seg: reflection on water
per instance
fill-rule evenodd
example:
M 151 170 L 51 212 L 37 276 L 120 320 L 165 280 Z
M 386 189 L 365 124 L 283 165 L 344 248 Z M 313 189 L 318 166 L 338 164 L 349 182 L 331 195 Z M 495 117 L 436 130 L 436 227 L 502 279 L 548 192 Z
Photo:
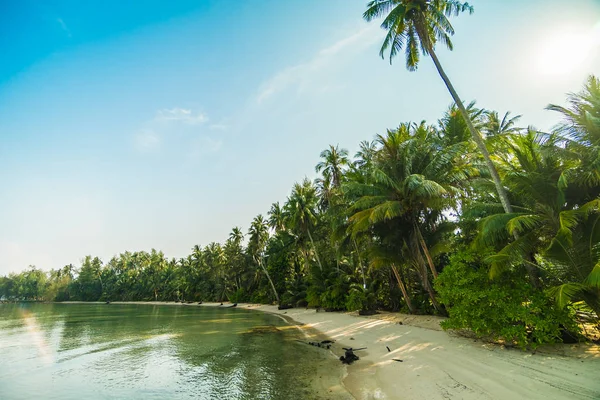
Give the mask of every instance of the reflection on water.
M 297 330 L 287 328 L 279 317 L 240 309 L 226 310 L 215 308 L 136 305 L 42 304 L 2 304 L 0 308 L 0 399 L 176 399 L 295 399 L 312 397 L 309 388 L 317 364 L 332 369 L 338 368 L 336 363 L 323 352 L 295 342 Z

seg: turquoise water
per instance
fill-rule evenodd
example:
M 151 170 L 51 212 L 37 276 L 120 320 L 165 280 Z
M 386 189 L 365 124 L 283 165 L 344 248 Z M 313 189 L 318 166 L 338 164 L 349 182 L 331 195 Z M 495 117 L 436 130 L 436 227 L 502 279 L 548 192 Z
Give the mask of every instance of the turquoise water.
M 317 371 L 338 371 L 339 366 L 325 351 L 297 342 L 299 332 L 277 316 L 248 310 L 213 307 L 95 304 L 0 304 L 0 399 L 291 399 L 320 398 L 312 388 Z

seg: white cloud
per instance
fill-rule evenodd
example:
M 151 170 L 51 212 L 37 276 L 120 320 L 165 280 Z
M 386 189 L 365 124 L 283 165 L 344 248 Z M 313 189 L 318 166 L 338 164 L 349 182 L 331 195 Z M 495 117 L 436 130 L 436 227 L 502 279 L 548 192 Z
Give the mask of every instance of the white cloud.
M 379 28 L 377 25 L 369 25 L 355 33 L 338 41 L 332 45 L 321 50 L 308 62 L 287 68 L 274 75 L 271 79 L 262 84 L 256 97 L 256 102 L 261 103 L 272 96 L 293 86 L 297 86 L 302 90 L 316 73 L 333 63 L 342 53 L 358 52 L 362 51 L 380 39 Z
M 171 109 L 164 109 L 157 111 L 156 118 L 154 118 L 158 121 L 172 121 L 181 122 L 194 125 L 197 124 L 201 124 L 206 122 L 209 120 L 207 115 L 201 112 L 195 113 L 190 109 L 176 108 Z
M 134 140 L 134 144 L 137 150 L 144 152 L 148 152 L 157 149 L 160 145 L 161 141 L 159 135 L 152 130 L 144 130 L 135 135 Z
M 60 26 L 62 30 L 66 32 L 68 37 L 72 37 L 71 31 L 70 30 L 65 23 L 62 18 L 57 18 L 56 21 Z

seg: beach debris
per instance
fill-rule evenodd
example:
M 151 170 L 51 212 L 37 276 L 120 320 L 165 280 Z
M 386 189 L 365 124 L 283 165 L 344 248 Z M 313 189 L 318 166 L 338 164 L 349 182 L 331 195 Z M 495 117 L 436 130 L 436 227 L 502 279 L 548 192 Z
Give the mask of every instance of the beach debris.
M 349 340 L 356 340 L 352 337 L 350 337 Z
M 198 304 L 200 305 L 204 302 L 201 301 L 199 301 Z
M 350 348 L 342 348 L 345 350 L 345 354 L 339 358 L 342 363 L 347 364 L 351 364 L 355 361 L 359 360 L 358 356 L 354 354 L 354 351 L 357 351 L 366 349 L 366 347 L 364 348 L 360 348 L 356 349 Z
M 220 305 L 221 306 L 224 304 L 221 302 Z
M 299 342 L 317 347 L 326 349 L 330 349 L 332 344 L 335 342 L 331 340 L 325 340 L 318 342 L 311 342 L 313 341 L 305 342 L 301 340 L 297 339 L 295 340 Z
M 403 325 L 403 322 L 401 321 L 398 322 L 399 325 Z
M 402 362 L 404 361 L 400 359 L 392 359 L 393 361 Z
M 110 301 L 106 301 L 105 304 L 110 304 Z
M 391 352 L 390 348 L 387 346 L 386 347 L 389 353 L 390 352 Z
M 237 303 L 235 303 L 231 305 L 225 308 L 232 308 L 237 306 Z

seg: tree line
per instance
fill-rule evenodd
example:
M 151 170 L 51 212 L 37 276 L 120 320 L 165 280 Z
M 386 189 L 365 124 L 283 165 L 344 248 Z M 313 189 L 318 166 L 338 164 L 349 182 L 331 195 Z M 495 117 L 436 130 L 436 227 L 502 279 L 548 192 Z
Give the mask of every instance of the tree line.
M 449 17 L 473 9 L 465 2 L 430 0 L 375 0 L 368 4 L 365 19 L 385 17 L 382 26 L 387 32 L 380 55 L 390 50 L 390 61 L 404 48 L 408 69 L 415 70 L 421 53 L 431 57 L 455 101 L 436 123 L 407 122 L 361 143 L 354 157 L 337 145 L 323 151 L 315 170 L 318 178 L 295 183 L 284 203 L 273 203 L 266 214 L 256 216 L 246 232 L 236 226 L 225 242 L 194 247 L 188 257 L 169 260 L 161 251 L 123 253 L 105 262 L 96 257 L 87 256 L 78 268 L 71 265 L 45 273 L 35 267 L 0 279 L 0 298 L 20 300 L 96 300 L 243 301 L 371 312 L 378 309 L 449 316 L 442 325 L 449 329 L 467 329 L 480 336 L 528 346 L 563 340 L 566 332 L 576 338 L 579 334 L 578 316 L 600 317 L 600 80 L 590 75 L 581 92 L 568 95 L 567 106 L 549 105 L 547 110 L 561 114 L 562 122 L 549 132 L 519 126 L 519 117 L 480 108 L 474 103 L 463 105 L 434 52 L 437 41 L 452 48 Z

